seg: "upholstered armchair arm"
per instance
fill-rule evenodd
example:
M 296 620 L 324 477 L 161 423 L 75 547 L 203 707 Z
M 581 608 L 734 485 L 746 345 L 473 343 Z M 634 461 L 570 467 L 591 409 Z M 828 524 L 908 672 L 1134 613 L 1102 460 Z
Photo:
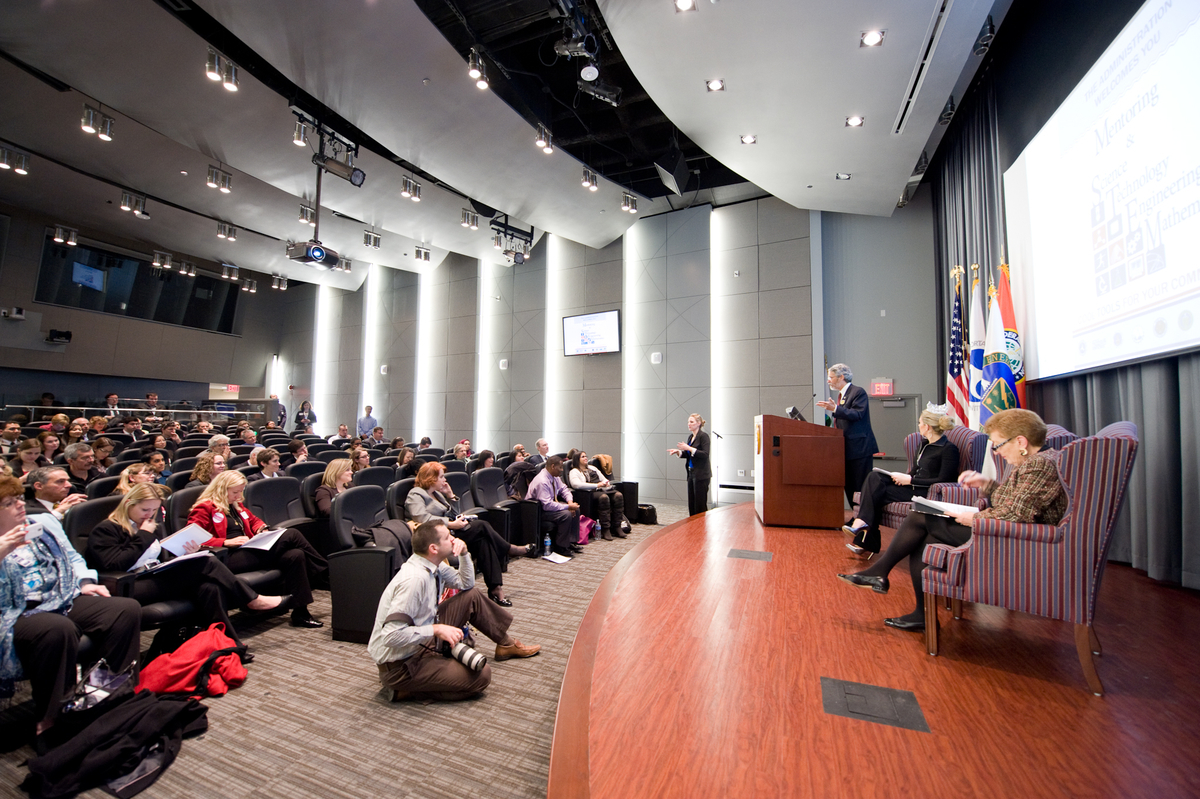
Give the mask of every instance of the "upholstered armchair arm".
M 1059 542 L 1062 538 L 1065 525 L 1056 526 L 1045 524 L 1019 523 L 986 518 L 975 519 L 974 530 L 974 535 L 1030 541 L 1050 544 Z
M 975 505 L 983 498 L 979 489 L 969 487 L 956 483 L 936 483 L 930 487 L 927 497 L 931 500 L 963 505 Z
M 926 545 L 923 555 L 923 561 L 926 565 L 923 575 L 923 581 L 928 592 L 931 586 L 931 580 L 948 585 L 961 585 L 965 571 L 967 555 L 972 546 L 973 538 L 959 547 L 954 547 L 939 543 Z

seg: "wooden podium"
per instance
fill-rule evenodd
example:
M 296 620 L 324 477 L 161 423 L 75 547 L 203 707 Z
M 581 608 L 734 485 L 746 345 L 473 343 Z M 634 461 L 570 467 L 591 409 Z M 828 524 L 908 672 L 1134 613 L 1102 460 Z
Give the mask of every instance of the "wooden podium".
M 844 523 L 844 499 L 845 469 L 843 432 L 838 429 L 777 416 L 761 415 L 755 417 L 755 508 L 760 521 L 767 526 L 838 528 Z

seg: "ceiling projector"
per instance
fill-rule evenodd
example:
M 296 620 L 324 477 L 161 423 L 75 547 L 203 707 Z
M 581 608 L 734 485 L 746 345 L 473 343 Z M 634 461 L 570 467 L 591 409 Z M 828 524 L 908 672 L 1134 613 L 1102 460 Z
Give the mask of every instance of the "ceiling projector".
M 293 243 L 288 245 L 286 252 L 288 259 L 312 265 L 324 271 L 338 265 L 339 257 L 337 253 L 314 240 L 302 243 Z

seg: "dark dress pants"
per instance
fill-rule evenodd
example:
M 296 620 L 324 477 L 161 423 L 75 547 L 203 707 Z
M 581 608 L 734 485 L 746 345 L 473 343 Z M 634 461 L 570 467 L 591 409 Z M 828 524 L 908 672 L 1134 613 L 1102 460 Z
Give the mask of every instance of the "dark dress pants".
M 259 595 L 244 581 L 239 578 L 215 556 L 187 561 L 159 574 L 137 579 L 131 596 L 143 605 L 165 600 L 179 599 L 192 600 L 198 609 L 195 615 L 196 623 L 205 628 L 216 622 L 224 624 L 226 633 L 236 641 L 238 637 L 227 612 L 228 607 L 244 608 Z
M 972 535 L 972 528 L 960 524 L 946 517 L 931 515 L 913 511 L 908 515 L 898 529 L 884 554 L 873 564 L 861 573 L 885 577 L 898 562 L 908 556 L 910 575 L 916 597 L 916 614 L 922 613 L 924 607 L 922 573 L 924 568 L 923 555 L 926 544 L 941 543 L 956 547 L 966 543 Z
M 452 530 L 451 534 L 465 542 L 478 571 L 483 575 L 485 584 L 490 590 L 503 585 L 503 567 L 506 560 L 509 545 L 497 531 L 487 522 L 480 519 L 468 520 L 468 526 L 459 530 Z
M 230 554 L 228 565 L 230 570 L 235 573 L 266 569 L 277 569 L 281 571 L 286 589 L 293 596 L 292 608 L 308 606 L 313 600 L 311 585 L 315 582 L 321 583 L 327 580 L 328 565 L 326 559 L 317 552 L 297 530 L 288 528 L 269 550 L 248 549 L 238 548 Z
M 103 658 L 111 671 L 119 671 L 136 661 L 140 650 L 141 604 L 130 598 L 79 595 L 66 615 L 52 612 L 37 613 L 19 617 L 13 627 L 15 650 L 26 676 L 30 680 L 38 722 L 55 720 L 64 702 L 71 697 L 76 680 L 76 669 L 80 636 L 86 633 L 96 645 L 97 659 Z
M 853 494 L 861 487 L 873 468 L 873 458 L 870 454 L 861 458 L 847 458 L 845 462 L 845 493 L 850 507 L 854 507 Z
M 694 478 L 689 474 L 687 482 L 689 515 L 695 515 L 707 511 L 709 490 L 711 478 L 704 478 L 700 479 Z
M 478 672 L 472 671 L 454 659 L 443 656 L 435 651 L 441 643 L 437 638 L 408 659 L 378 665 L 381 682 L 384 686 L 397 692 L 397 698 L 425 698 L 441 700 L 455 700 L 469 698 L 484 690 L 491 681 L 491 668 L 489 663 Z M 507 640 L 507 632 L 513 618 L 510 612 L 483 597 L 478 590 L 467 590 L 449 598 L 438 606 L 438 622 L 459 628 L 469 622 L 485 636 L 497 643 Z
M 579 544 L 579 516 L 577 512 L 565 509 L 556 511 L 549 511 L 543 508 L 542 515 L 542 525 L 543 531 L 548 529 L 552 531 L 553 549 L 560 554 L 570 555 L 570 544 Z
M 914 494 L 913 487 L 899 485 L 893 482 L 890 477 L 879 472 L 871 471 L 862 484 L 860 495 L 860 505 L 856 515 L 868 525 L 856 535 L 853 543 L 871 552 L 879 552 L 881 544 L 879 521 L 886 505 L 892 502 L 910 502 Z

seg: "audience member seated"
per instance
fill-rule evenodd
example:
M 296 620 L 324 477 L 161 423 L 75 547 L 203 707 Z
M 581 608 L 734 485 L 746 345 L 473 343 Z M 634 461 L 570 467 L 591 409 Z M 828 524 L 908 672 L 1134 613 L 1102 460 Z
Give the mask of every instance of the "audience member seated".
M 349 453 L 352 464 L 352 471 L 357 472 L 370 466 L 370 454 L 367 448 L 360 446 L 353 446 Z
M 67 446 L 65 452 L 68 469 L 68 475 L 73 492 L 85 493 L 88 484 L 99 477 L 103 476 L 103 472 L 95 467 L 95 456 L 91 445 L 87 443 L 75 443 Z
M 141 484 L 155 484 L 155 473 L 148 463 L 132 463 L 122 471 L 117 485 L 112 494 L 126 495 L 134 486 Z
M 158 395 L 154 392 L 150 392 L 146 394 L 146 400 L 138 405 L 139 409 L 148 412 L 143 415 L 146 421 L 152 423 L 158 423 L 163 417 L 163 410 L 158 401 Z
M 507 494 L 513 499 L 524 499 L 528 491 L 529 484 L 537 470 L 536 466 L 529 461 L 529 456 L 519 445 L 512 450 L 512 463 L 505 469 L 504 478 Z
M 311 406 L 310 401 L 306 400 L 302 402 L 294 420 L 294 426 L 296 430 L 304 430 L 311 427 L 317 421 L 317 417 Z
M 199 456 L 196 465 L 192 468 L 191 479 L 185 487 L 189 488 L 208 485 L 215 476 L 222 473 L 226 470 L 226 461 L 224 457 L 208 451 Z
M 410 448 L 402 448 L 397 457 L 397 469 L 405 466 L 413 462 L 416 456 L 416 452 Z
M 0 699 L 12 698 L 16 680 L 29 679 L 32 688 L 37 734 L 52 728 L 64 703 L 71 698 L 76 681 L 79 640 L 84 633 L 95 643 L 95 655 L 105 660 L 112 671 L 121 671 L 135 663 L 140 649 L 141 606 L 135 599 L 111 597 L 69 542 L 58 520 L 47 514 L 35 520 L 43 532 L 27 543 L 26 514 L 21 483 L 12 478 L 0 478 L 0 615 Z
M 195 433 L 206 435 L 211 434 L 213 429 L 212 423 L 206 420 L 201 420 L 196 423 L 195 428 Z
M 483 450 L 475 456 L 474 460 L 476 464 L 475 469 L 495 467 L 495 457 L 493 452 L 489 450 Z
M 613 537 L 625 538 L 627 534 L 627 523 L 624 517 L 624 497 L 600 471 L 588 463 L 587 453 L 583 451 L 575 451 L 571 458 L 571 469 L 568 476 L 571 489 L 594 490 L 601 529 L 601 539 L 613 541 Z
M 86 494 L 72 493 L 71 483 L 66 468 L 62 466 L 39 467 L 27 476 L 26 507 L 26 515 L 51 515 L 60 522 L 70 508 L 87 500 Z
M 38 437 L 24 439 L 18 446 L 16 455 L 9 459 L 9 465 L 12 470 L 12 475 L 24 483 L 31 472 L 41 467 L 42 455 L 42 445 Z
M 418 445 L 417 450 L 418 452 L 432 447 L 432 443 L 430 437 L 422 437 Z
M 151 450 L 149 454 L 144 457 L 144 462 L 149 466 L 153 476 L 153 482 L 160 485 L 165 485 L 167 480 L 172 473 L 166 461 L 166 454 L 164 450 Z
M 960 454 L 958 448 L 943 434 L 955 426 L 956 420 L 946 414 L 946 407 L 928 403 L 926 409 L 919 415 L 918 432 L 925 440 L 918 452 L 915 467 L 908 473 L 894 473 L 890 476 L 878 471 L 869 472 L 860 491 L 860 504 L 856 518 L 841 529 L 854 539 L 846 545 L 851 551 L 869 558 L 880 551 L 881 545 L 879 526 L 886 504 L 894 502 L 910 502 L 914 496 L 926 497 L 932 484 L 955 482 L 959 475 Z
M 240 431 L 239 436 L 242 445 L 247 445 L 255 448 L 259 448 L 265 446 L 257 442 L 257 438 L 253 430 L 246 428 Z
M 390 691 L 392 701 L 411 699 L 458 700 L 477 695 L 491 683 L 490 663 L 475 672 L 452 657 L 444 657 L 442 651 L 464 642 L 464 629 L 469 624 L 496 643 L 494 661 L 531 657 L 540 652 L 540 646 L 526 646 L 508 634 L 513 614 L 483 599 L 474 589 L 474 567 L 465 542 L 452 536 L 444 521 L 434 519 L 418 527 L 412 539 L 414 553 L 403 565 L 382 593 L 367 651 L 376 662 L 382 685 Z M 436 585 L 457 590 L 455 594 L 440 603 Z M 460 558 L 457 571 L 443 562 L 452 555 Z M 464 643 L 474 645 L 469 637 Z
M 95 458 L 95 464 L 98 469 L 105 470 L 115 464 L 112 455 L 115 448 L 114 442 L 106 437 L 102 436 L 92 440 L 92 447 Z
M 953 518 L 911 512 L 897 531 L 886 551 L 873 565 L 856 574 L 838 574 L 839 579 L 885 595 L 889 589 L 888 573 L 904 558 L 908 557 L 910 575 L 916 595 L 916 610 L 903 616 L 885 619 L 885 625 L 904 630 L 921 631 L 925 626 L 923 585 L 921 573 L 924 567 L 922 556 L 926 545 L 939 542 L 955 547 L 965 544 L 971 537 L 974 519 L 985 518 L 1022 523 L 1057 525 L 1067 511 L 1068 500 L 1058 473 L 1059 451 L 1040 451 L 1046 440 L 1047 428 L 1041 418 L 1031 410 L 1011 409 L 993 414 L 982 429 L 990 437 L 992 449 L 1013 467 L 1003 483 L 999 484 L 974 471 L 964 471 L 958 478 L 959 483 L 979 489 L 984 496 L 990 498 L 990 508 L 965 512 Z
M 468 461 L 469 453 L 469 448 L 464 444 L 460 442 L 453 447 L 453 459 L 464 462 Z
M 402 437 L 396 437 L 391 440 L 390 444 L 389 449 L 403 449 L 405 446 L 405 439 Z
M 347 458 L 341 458 L 331 461 L 325 470 L 321 484 L 315 491 L 315 502 L 319 516 L 327 519 L 331 513 L 332 502 L 338 494 L 350 487 L 353 478 L 352 461 Z
M 533 465 L 537 466 L 546 462 L 548 455 L 549 447 L 548 443 L 545 439 L 541 438 L 535 442 L 536 452 L 527 459 Z
M 129 435 L 134 442 L 140 441 L 146 437 L 146 433 L 142 430 L 142 420 L 136 417 L 125 417 L 121 420 L 122 430 L 126 435 Z
M 273 448 L 261 447 L 252 452 L 251 459 L 261 470 L 246 477 L 248 482 L 278 477 L 282 475 L 282 471 L 280 467 L 280 453 Z
M 177 423 L 173 421 L 168 421 L 163 423 L 161 429 L 161 433 L 165 441 L 166 448 L 170 454 L 170 458 L 173 459 L 177 450 L 182 444 L 182 440 L 179 434 L 179 427 Z
M 337 434 L 328 438 L 327 442 L 336 447 L 342 447 L 351 441 L 351 439 L 347 425 L 343 423 L 339 425 Z
M 436 462 L 423 464 L 417 475 L 413 489 L 409 492 L 405 504 L 406 516 L 420 525 L 432 519 L 444 519 L 447 527 L 466 542 L 484 578 L 489 597 L 498 605 L 511 608 L 512 602 L 506 598 L 503 585 L 504 557 L 534 556 L 538 553 L 536 543 L 526 547 L 511 545 L 487 522 L 477 518 L 460 518 L 452 506 L 457 499 L 446 480 L 444 466 Z
M 94 441 L 99 437 L 103 436 L 107 432 L 108 418 L 101 416 L 92 416 L 89 420 L 89 431 L 88 436 L 90 441 Z
M 230 605 L 255 611 L 266 611 L 278 607 L 285 598 L 277 596 L 261 596 L 243 580 L 237 577 L 217 557 L 203 557 L 174 566 L 159 579 L 139 579 L 134 583 L 132 597 L 142 605 L 173 599 L 195 601 L 198 609 L 197 623 L 205 628 L 214 623 L 223 623 L 228 634 L 237 641 L 237 635 L 225 609 Z M 154 559 L 161 563 L 175 557 L 159 545 L 159 523 L 163 492 L 153 485 L 143 484 L 136 486 L 126 494 L 113 512 L 90 533 L 85 554 L 88 564 L 99 572 L 126 572 L 151 548 L 155 549 Z M 200 551 L 200 544 L 193 544 L 187 552 Z
M 49 431 L 44 431 L 38 435 L 37 438 L 41 445 L 41 455 L 39 459 L 39 465 L 51 465 L 54 459 L 61 451 L 61 439 L 57 433 Z
M 218 455 L 227 460 L 232 456 L 232 452 L 230 444 L 230 438 L 222 434 L 218 434 L 211 437 L 208 443 L 209 451 L 216 455 Z
M 119 407 L 119 396 L 115 393 L 110 393 L 105 396 L 105 406 L 101 411 L 102 415 L 108 418 L 115 418 L 123 416 L 124 414 Z
M 308 609 L 313 600 L 311 584 L 327 585 L 327 562 L 296 529 L 288 528 L 268 550 L 241 548 L 255 536 L 267 530 L 267 525 L 241 504 L 246 484 L 245 476 L 235 471 L 226 471 L 216 476 L 203 492 L 189 514 L 188 523 L 198 525 L 214 536 L 202 545 L 231 549 L 228 565 L 234 573 L 262 569 L 278 569 L 282 572 L 285 585 L 292 596 L 292 627 L 319 628 L 324 624 L 313 618 Z
M 66 414 L 60 413 L 53 415 L 47 424 L 41 425 L 41 429 L 51 431 L 60 436 L 65 436 L 69 425 L 70 419 Z
M 0 431 L 0 455 L 6 459 L 16 454 L 21 438 L 21 425 L 15 422 L 9 421 L 4 424 L 2 433 Z
M 76 419 L 71 422 L 62 440 L 64 449 L 75 443 L 83 443 L 87 441 L 88 425 L 86 419 Z
M 365 440 L 364 445 L 370 448 L 385 450 L 390 447 L 390 442 L 384 438 L 384 431 L 382 427 L 375 427 L 372 431 L 370 437 Z
M 297 439 L 292 439 L 288 445 L 289 451 L 293 458 L 293 463 L 301 463 L 308 460 L 308 451 L 305 442 Z
M 548 457 L 545 467 L 531 480 L 526 498 L 537 501 L 542 505 L 542 525 L 552 527 L 552 548 L 555 553 L 568 557 L 583 551 L 579 543 L 579 507 L 570 491 L 562 481 L 563 461 L 558 455 Z

